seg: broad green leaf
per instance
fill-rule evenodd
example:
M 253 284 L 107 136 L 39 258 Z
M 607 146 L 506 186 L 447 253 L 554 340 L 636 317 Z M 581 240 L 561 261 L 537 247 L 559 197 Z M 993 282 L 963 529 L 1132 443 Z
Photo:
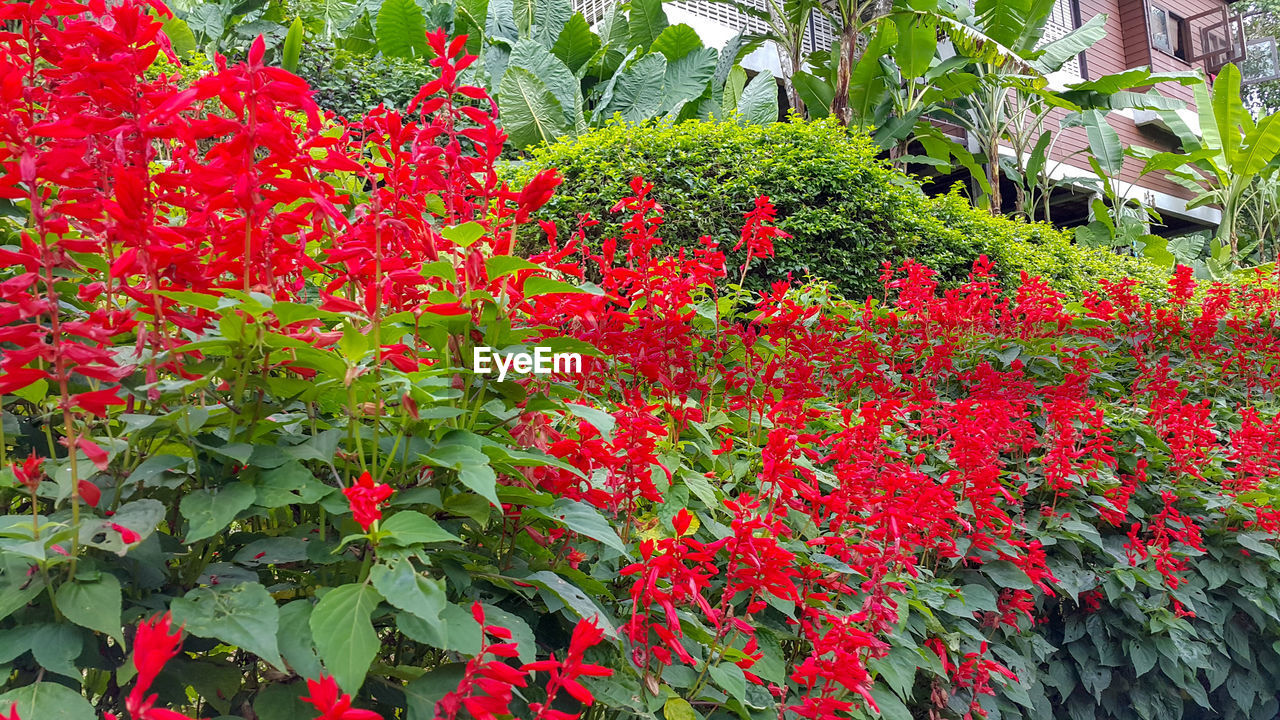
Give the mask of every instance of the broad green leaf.
M 658 113 L 664 113 L 673 109 L 683 102 L 689 102 L 705 94 L 716 67 L 717 53 L 710 48 L 698 48 L 669 63 L 666 68 L 662 93 L 662 101 Z
M 31 578 L 9 572 L 5 572 L 0 578 L 0 620 L 6 618 L 14 612 L 25 606 L 37 595 L 44 591 L 45 585 L 44 579 L 38 575 Z
M 633 48 L 649 49 L 668 26 L 668 20 L 662 5 L 662 0 L 631 0 L 628 21 L 628 49 Z
M 486 275 L 492 280 L 524 270 L 543 270 L 544 266 L 537 264 L 516 256 L 508 255 L 497 255 L 486 259 Z
M 214 490 L 205 489 L 192 491 L 181 499 L 179 506 L 180 512 L 190 525 L 184 540 L 188 544 L 211 537 L 225 529 L 240 512 L 252 506 L 259 493 L 252 485 L 241 482 L 233 482 Z
M 536 275 L 527 279 L 522 287 L 525 298 L 549 294 L 577 294 L 586 292 L 581 288 L 562 281 Z
M 1094 110 L 1084 112 L 1083 120 L 1089 142 L 1092 155 L 1109 176 L 1113 177 L 1119 174 L 1122 168 L 1124 156 L 1124 147 L 1120 140 L 1118 133 L 1112 128 L 1103 112 Z
M 536 0 L 534 11 L 534 24 L 538 41 L 546 48 L 550 48 L 561 33 L 575 12 L 570 0 Z
M 125 503 L 114 514 L 104 519 L 82 519 L 80 541 L 84 544 L 112 552 L 122 556 L 132 547 L 136 547 L 137 543 L 152 535 L 159 524 L 164 518 L 166 510 L 164 504 L 156 500 L 148 498 Z M 131 544 L 126 544 L 121 532 L 111 525 L 128 528 L 138 535 L 138 540 Z
M 1039 50 L 1039 55 L 1032 64 L 1039 72 L 1046 74 L 1058 71 L 1069 61 L 1095 45 L 1106 36 L 1105 25 L 1107 15 L 1097 14 L 1068 34 L 1045 44 Z
M 663 715 L 666 720 L 698 720 L 698 716 L 688 701 L 676 696 L 667 699 L 663 706 Z
M 743 670 L 735 664 L 728 662 L 721 662 L 711 665 L 708 669 L 711 678 L 719 688 L 731 697 L 737 699 L 745 705 L 747 701 L 747 682 Z
M 999 587 L 1028 590 L 1034 587 L 1026 573 L 1011 562 L 1004 560 L 984 563 L 979 569 L 986 575 Z
M 1227 165 L 1232 166 L 1236 164 L 1236 155 L 1241 143 L 1241 136 L 1253 128 L 1252 120 L 1241 99 L 1241 76 L 1237 67 L 1232 63 L 1228 63 L 1219 72 L 1213 83 L 1213 113 L 1216 120 L 1219 138 Z
M 73 580 L 60 585 L 55 594 L 55 601 L 59 611 L 70 622 L 107 635 L 123 644 L 121 586 L 116 577 L 108 573 L 101 573 L 97 579 L 92 581 Z
M 726 77 L 723 87 L 720 107 L 723 115 L 728 116 L 737 111 L 739 101 L 748 79 L 745 70 L 739 65 L 734 65 Z
M 16 703 L 17 717 L 29 720 L 95 720 L 96 714 L 92 705 L 79 693 L 59 684 L 51 682 L 37 682 L 8 691 L 0 696 L 0 707 L 4 707 L 0 713 L 7 714 Z
M 422 11 L 414 0 L 383 0 L 382 4 L 377 16 L 376 37 L 379 49 L 386 57 L 425 57 L 429 52 L 425 37 L 426 27 Z
M 576 73 L 601 47 L 601 40 L 592 30 L 581 12 L 577 12 L 568 20 L 551 49 L 551 53 L 561 60 L 570 71 Z
M 315 503 L 335 489 L 317 480 L 310 470 L 296 460 L 290 461 L 262 473 L 256 484 L 256 496 L 253 502 L 265 508 L 283 507 L 289 505 Z
M 83 653 L 84 639 L 81 629 L 73 625 L 65 624 L 44 623 L 39 625 L 19 626 L 30 631 L 29 638 L 30 649 L 36 662 L 45 670 L 67 676 L 80 683 L 83 672 L 73 662 Z
M 495 506 L 501 506 L 496 493 L 496 475 L 486 454 L 475 448 L 459 444 L 439 444 L 422 458 L 433 466 L 448 468 L 457 471 L 460 482 Z
M 313 607 L 311 600 L 301 599 L 287 603 L 279 608 L 279 628 L 277 637 L 279 650 L 282 656 L 297 673 L 304 678 L 318 679 L 322 673 L 322 668 L 315 649 L 309 622 Z
M 649 51 L 662 53 L 669 62 L 674 62 L 684 57 L 693 51 L 702 47 L 702 42 L 695 30 L 687 24 L 682 23 L 665 27 L 652 44 Z
M 613 527 L 596 508 L 584 502 L 567 498 L 558 498 L 548 514 L 563 523 L 565 527 L 577 533 L 601 542 L 625 555 L 626 549 Z
M 872 115 L 872 109 L 881 103 L 889 89 L 889 79 L 880 58 L 891 50 L 897 42 L 897 26 L 890 21 L 885 20 L 881 22 L 859 61 L 854 66 L 850 76 L 849 91 L 849 106 L 853 114 L 855 122 L 862 127 L 875 125 Z
M 557 138 L 567 134 L 571 128 L 566 121 L 563 107 L 544 82 L 528 70 L 518 67 L 508 67 L 499 86 L 498 93 L 500 116 L 511 143 L 518 148 L 553 142 Z
M 315 707 L 301 699 L 300 695 L 305 685 L 271 683 L 255 695 L 253 702 L 253 709 L 259 720 L 297 720 L 315 715 Z
M 1263 118 L 1244 138 L 1237 157 L 1237 172 L 1246 175 L 1257 175 L 1280 154 L 1280 120 L 1280 113 L 1272 113 Z
M 601 434 L 605 440 L 611 440 L 616 423 L 614 416 L 598 408 L 572 403 L 565 403 L 565 409 L 580 418 L 592 424 Z
M 922 15 L 903 13 L 896 20 L 898 41 L 893 48 L 893 57 L 903 78 L 914 78 L 923 76 L 929 69 L 934 58 L 938 42 L 937 25 L 926 16 Z
M 413 510 L 403 510 L 396 513 L 382 523 L 379 530 L 388 534 L 384 541 L 403 547 L 438 542 L 461 542 L 460 538 L 444 530 L 436 521 L 424 514 Z
M 444 238 L 463 248 L 467 248 L 485 235 L 486 230 L 481 224 L 471 221 L 454 226 L 441 228 L 440 233 Z
M 175 16 L 165 21 L 162 30 L 169 39 L 173 51 L 182 59 L 190 58 L 192 54 L 198 51 L 198 45 L 191 29 L 186 22 Z
M 353 695 L 359 691 L 380 646 L 379 640 L 371 621 L 372 612 L 381 600 L 379 593 L 369 585 L 354 583 L 332 589 L 321 598 L 311 614 L 310 625 L 318 653 L 326 668 L 334 677 L 343 691 Z
M 895 693 L 881 686 L 877 685 L 871 688 L 871 693 L 880 711 L 880 717 L 886 720 L 912 720 L 913 716 L 909 709 Z
M 803 71 L 798 71 L 792 75 L 791 80 L 811 117 L 817 119 L 825 117 L 829 114 L 832 101 L 834 97 L 834 88 L 823 79 Z
M 483 47 L 485 28 L 488 10 L 488 0 L 458 0 L 454 5 L 454 32 L 458 35 L 467 35 L 467 53 L 479 55 Z
M 290 26 L 283 45 L 281 65 L 286 70 L 296 73 L 304 34 L 304 28 L 301 18 L 296 18 Z
M 619 73 L 607 99 L 602 99 L 603 105 L 597 111 L 598 120 L 606 120 L 617 114 L 626 122 L 638 122 L 654 117 L 661 106 L 663 83 L 667 65 L 666 58 L 657 52 L 642 57 L 627 64 Z
M 183 597 L 173 600 L 170 608 L 175 622 L 184 625 L 186 631 L 199 637 L 216 639 L 254 654 L 278 669 L 286 667 L 278 651 L 279 612 L 274 600 L 262 584 L 248 581 L 231 587 L 194 588 Z
M 613 638 L 617 636 L 617 631 L 613 624 L 594 602 L 577 586 L 567 581 L 555 573 L 548 571 L 539 571 L 521 579 L 533 584 L 551 593 L 578 616 L 585 619 L 594 619 L 607 636 Z
M 392 605 L 399 609 L 413 614 L 429 623 L 438 623 L 442 612 L 447 602 L 443 581 L 425 577 L 417 571 L 409 560 L 401 558 L 393 561 L 389 564 L 379 563 L 374 565 L 369 576 L 374 588 Z
M 581 116 L 581 99 L 579 82 L 569 67 L 543 45 L 531 39 L 526 38 L 519 41 L 513 48 L 509 59 L 507 72 L 516 67 L 526 70 L 540 81 L 555 98 L 564 114 L 563 126 L 572 130 Z M 500 111 L 502 99 L 499 97 Z
M 761 72 L 746 85 L 738 102 L 739 123 L 762 125 L 777 122 L 779 117 L 778 86 L 772 74 L 767 70 Z

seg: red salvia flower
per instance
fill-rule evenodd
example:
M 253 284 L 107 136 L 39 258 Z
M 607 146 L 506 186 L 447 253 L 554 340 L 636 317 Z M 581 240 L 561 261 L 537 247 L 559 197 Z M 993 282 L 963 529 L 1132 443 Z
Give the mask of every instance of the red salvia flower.
M 389 485 L 375 483 L 369 472 L 364 472 L 353 485 L 343 491 L 349 501 L 351 510 L 356 520 L 366 533 L 382 517 L 380 506 L 393 494 L 393 489 Z
M 319 680 L 307 679 L 308 695 L 302 696 L 302 700 L 312 705 L 321 713 L 315 720 L 382 720 L 382 716 L 375 712 L 368 710 L 351 708 L 351 697 L 340 690 L 333 676 L 323 675 Z

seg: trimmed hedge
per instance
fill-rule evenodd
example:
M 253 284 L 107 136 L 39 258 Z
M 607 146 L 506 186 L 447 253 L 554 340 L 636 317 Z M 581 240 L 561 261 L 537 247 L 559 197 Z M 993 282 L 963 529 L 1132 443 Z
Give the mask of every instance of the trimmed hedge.
M 1164 287 L 1167 271 L 1144 260 L 1073 245 L 1068 235 L 1050 226 L 996 217 L 972 208 L 958 192 L 935 198 L 926 197 L 917 182 L 877 158 L 877 148 L 864 136 L 851 133 L 831 120 L 794 121 L 763 126 L 701 121 L 643 126 L 611 125 L 573 140 L 539 148 L 512 172 L 521 183 L 548 166 L 559 168 L 566 180 L 540 217 L 558 222 L 563 237 L 585 212 L 602 223 L 587 233 L 590 241 L 621 234 L 621 219 L 609 212 L 618 199 L 629 194 L 628 183 L 636 174 L 655 184 L 653 194 L 666 211 L 662 234 L 670 248 L 695 246 L 702 235 L 716 237 L 726 249 L 736 244 L 742 217 L 758 195 L 769 195 L 779 212 L 779 225 L 793 237 L 776 245 L 776 257 L 753 272 L 747 283 L 757 289 L 790 273 L 798 278 L 807 272 L 835 283 L 842 293 L 855 298 L 881 294 L 878 280 L 881 264 L 911 257 L 939 271 L 945 285 L 963 281 L 979 254 L 992 257 L 1005 284 L 1017 284 L 1021 271 L 1044 277 L 1073 299 L 1097 285 L 1097 279 L 1133 276 L 1147 285 Z M 741 265 L 741 254 L 733 253 L 730 263 Z

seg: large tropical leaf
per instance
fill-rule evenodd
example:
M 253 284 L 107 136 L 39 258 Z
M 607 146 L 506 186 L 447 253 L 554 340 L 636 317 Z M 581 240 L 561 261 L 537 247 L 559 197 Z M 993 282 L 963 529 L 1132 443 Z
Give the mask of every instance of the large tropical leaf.
M 745 70 L 739 65 L 735 64 L 731 69 L 724 83 L 720 107 L 722 114 L 727 115 L 737 111 L 739 102 L 748 80 Z
M 551 47 L 575 12 L 569 0 L 536 0 L 533 19 L 536 37 L 547 47 Z
M 427 55 L 428 50 L 425 38 L 425 23 L 421 8 L 412 0 L 384 0 L 377 16 L 376 37 L 380 51 L 387 57 L 410 57 Z
M 1280 124 L 1277 120 L 1280 114 L 1270 114 L 1263 118 L 1244 138 L 1233 168 L 1237 174 L 1252 175 L 1259 173 L 1280 154 Z
M 767 124 L 778 121 L 779 110 L 777 82 L 772 74 L 767 70 L 759 73 L 746 85 L 738 101 L 739 122 L 746 124 Z
M 897 42 L 897 27 L 892 21 L 884 20 L 879 23 L 877 29 L 851 73 L 849 85 L 849 106 L 852 111 L 855 122 L 863 126 L 873 125 L 872 109 L 880 104 L 890 87 L 890 81 L 884 65 L 881 60 Z
M 1095 16 L 1075 30 L 1062 37 L 1047 43 L 1039 49 L 1039 54 L 1031 65 L 1040 72 L 1046 74 L 1060 70 L 1067 62 L 1095 44 L 1106 36 L 1105 26 L 1106 16 L 1100 14 Z
M 498 92 L 500 116 L 511 143 L 518 148 L 554 141 L 557 137 L 567 134 L 570 127 L 566 121 L 566 114 L 561 104 L 543 81 L 525 68 L 509 66 L 503 76 Z
M 1241 74 L 1234 64 L 1228 63 L 1221 70 L 1214 80 L 1212 93 L 1213 113 L 1216 120 L 1220 144 L 1227 166 L 1235 165 L 1235 156 L 1240 148 L 1242 136 L 1253 129 L 1253 120 L 1241 101 Z
M 662 92 L 662 100 L 658 113 L 666 113 L 682 102 L 688 102 L 700 97 L 707 91 L 717 64 L 717 51 L 709 48 L 698 48 L 667 64 Z
M 483 47 L 486 21 L 488 10 L 488 0 L 456 0 L 454 7 L 454 33 L 467 36 L 467 53 L 479 55 Z
M 601 47 L 601 40 L 591 29 L 581 12 L 574 14 L 565 25 L 550 51 L 565 64 L 575 74 Z
M 1016 54 L 1023 55 L 1031 51 L 1042 35 L 1045 21 L 1052 9 L 1055 0 L 976 0 L 973 7 L 977 20 L 977 26 L 989 38 L 1011 49 Z
M 658 53 L 652 53 L 639 58 L 629 64 L 621 71 L 598 112 L 598 119 L 607 119 L 618 113 L 626 122 L 637 122 L 654 117 L 661 106 L 663 85 L 667 64 L 665 57 Z
M 668 62 L 674 62 L 684 57 L 692 51 L 702 47 L 702 43 L 696 31 L 687 24 L 680 23 L 666 27 L 653 42 L 650 51 L 660 52 L 667 58 Z
M 1082 123 L 1086 131 L 1090 146 L 1089 148 L 1092 158 L 1096 158 L 1100 167 L 1108 177 L 1116 177 L 1122 169 L 1124 156 L 1124 147 L 1117 132 L 1112 128 L 1103 112 L 1096 110 L 1089 110 L 1082 114 Z
M 630 13 L 628 19 L 628 48 L 638 48 L 648 49 L 668 26 L 668 20 L 662 5 L 662 0 L 632 0 L 630 8 Z
M 532 38 L 525 38 L 517 42 L 508 61 L 507 72 L 516 67 L 527 71 L 540 80 L 557 101 L 565 114 L 565 127 L 573 127 L 576 120 L 572 115 L 573 110 L 581 104 L 576 98 L 580 93 L 580 87 L 577 79 L 568 67 L 539 42 Z M 501 103 L 501 92 L 499 98 Z
M 519 37 L 524 37 L 528 35 L 533 24 L 536 10 L 536 4 L 537 0 L 512 0 L 513 17 L 516 29 L 519 33 Z
M 831 102 L 834 98 L 834 88 L 823 79 L 803 71 L 798 71 L 792 75 L 791 80 L 811 117 L 816 119 L 825 117 L 829 114 Z
M 1203 147 L 1213 151 L 1213 155 L 1206 159 L 1214 166 L 1214 172 L 1220 175 L 1228 166 L 1228 156 L 1224 151 L 1224 139 L 1214 105 L 1213 100 L 1208 89 L 1205 85 L 1197 85 L 1193 88 L 1195 95 L 1196 105 Z
M 950 41 L 958 54 L 980 62 L 998 67 L 1008 67 L 1021 71 L 1029 70 L 1030 66 L 1020 55 L 1008 46 L 979 29 L 940 13 L 937 18 L 940 27 Z
M 506 39 L 513 45 L 520 37 L 520 32 L 516 25 L 515 14 L 515 0 L 489 0 L 486 9 L 486 15 L 484 30 L 486 36 Z
M 903 14 L 896 17 L 897 41 L 893 48 L 893 57 L 903 78 L 914 78 L 923 76 L 930 68 L 938 47 L 938 31 L 935 19 L 927 15 Z

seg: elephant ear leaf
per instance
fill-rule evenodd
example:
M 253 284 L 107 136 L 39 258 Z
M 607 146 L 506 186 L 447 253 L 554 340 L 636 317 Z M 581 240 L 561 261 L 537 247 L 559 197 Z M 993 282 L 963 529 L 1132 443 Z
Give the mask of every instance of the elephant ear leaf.
M 662 0 L 634 0 L 631 4 L 628 26 L 628 48 L 649 49 L 668 25 L 668 19 L 662 7 Z
M 569 129 L 565 120 L 564 108 L 541 79 L 525 68 L 509 66 L 499 86 L 499 109 L 502 122 L 510 140 L 515 147 L 522 148 L 541 143 L 548 143 L 567 133 Z
M 705 93 L 716 68 L 717 54 L 715 50 L 707 48 L 699 48 L 668 64 L 665 74 L 660 113 L 664 113 L 677 107 L 680 103 L 693 101 Z
M 657 53 L 642 56 L 624 67 L 606 91 L 608 96 L 598 117 L 603 121 L 618 113 L 626 122 L 637 122 L 654 117 L 661 106 L 664 78 L 667 67 L 665 57 Z
M 425 21 L 421 10 L 414 0 L 384 0 L 377 17 L 375 36 L 380 50 L 386 57 L 407 57 L 424 56 L 428 54 L 425 36 Z
M 777 121 L 779 112 L 778 93 L 778 85 L 770 71 L 762 71 L 746 85 L 738 102 L 739 120 L 745 124 L 765 124 Z
M 561 31 L 551 49 L 551 53 L 561 60 L 574 74 L 595 55 L 602 45 L 600 38 L 591 29 L 582 13 L 578 12 L 572 16 Z

